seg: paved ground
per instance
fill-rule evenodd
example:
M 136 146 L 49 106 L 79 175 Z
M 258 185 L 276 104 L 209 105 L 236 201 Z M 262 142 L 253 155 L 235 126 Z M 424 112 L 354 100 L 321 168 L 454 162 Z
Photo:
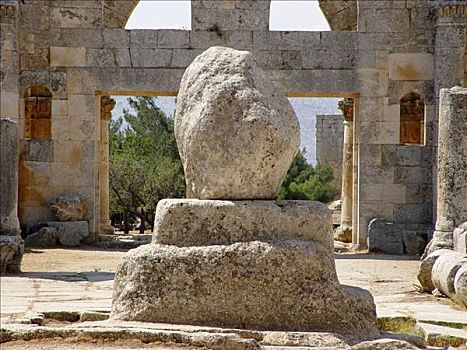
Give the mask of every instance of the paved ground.
M 114 273 L 121 258 L 126 253 L 119 251 L 97 250 L 93 248 L 82 248 L 80 249 L 40 249 L 28 250 L 25 254 L 22 267 L 24 272 L 20 275 L 1 277 L 1 313 L 2 323 L 31 311 L 110 311 Z M 412 316 L 420 320 L 434 320 L 442 322 L 454 322 L 467 324 L 467 312 L 456 307 L 447 299 L 418 293 L 413 285 L 417 283 L 416 275 L 420 261 L 404 256 L 374 255 L 340 254 L 336 256 L 336 266 L 341 283 L 366 288 L 373 293 L 377 306 L 378 316 Z

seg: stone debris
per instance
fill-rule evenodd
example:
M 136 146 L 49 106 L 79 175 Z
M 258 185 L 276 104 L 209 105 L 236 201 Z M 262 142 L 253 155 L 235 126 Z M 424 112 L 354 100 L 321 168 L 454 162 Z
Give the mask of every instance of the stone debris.
M 57 241 L 59 236 L 59 229 L 52 227 L 43 227 L 36 232 L 27 236 L 24 241 L 26 247 L 53 247 L 57 245 Z
M 462 224 L 457 228 L 453 231 L 453 247 L 454 251 L 457 251 L 462 253 L 467 254 L 467 222 L 465 222 Z
M 424 291 L 431 293 L 436 287 L 433 285 L 432 278 L 432 272 L 433 266 L 441 254 L 452 252 L 448 249 L 440 249 L 435 251 L 422 260 L 420 266 L 419 271 L 417 277 Z
M 21 270 L 21 263 L 22 257 L 24 253 L 24 243 L 20 236 L 14 236 L 0 235 L 0 273 L 19 273 Z
M 63 222 L 70 221 L 81 221 L 85 216 L 87 210 L 87 206 L 85 201 L 79 195 L 73 194 L 68 194 L 56 198 L 49 202 L 49 206 L 58 220 Z
M 408 230 L 406 225 L 399 225 L 380 218 L 371 219 L 368 229 L 369 235 L 369 240 L 368 244 L 370 252 L 380 252 L 390 254 L 403 255 L 401 254 L 421 255 L 425 248 L 427 241 L 427 232 L 421 228 L 421 227 L 415 230 Z
M 449 297 L 456 302 L 467 306 L 467 255 L 463 253 L 457 252 L 447 249 L 440 249 L 434 251 L 422 260 L 418 274 L 418 278 L 424 291 L 435 293 L 439 293 Z
M 467 265 L 467 255 L 460 253 L 451 251 L 441 254 L 435 262 L 432 269 L 432 281 L 435 288 L 436 288 L 445 295 L 452 298 L 455 294 L 454 282 L 456 274 L 461 267 Z
M 175 133 L 180 154 L 184 166 L 187 188 L 187 198 L 210 199 L 275 199 L 293 158 L 298 150 L 300 140 L 298 120 L 289 101 L 278 88 L 259 67 L 254 56 L 250 52 L 221 47 L 212 47 L 197 57 L 187 69 L 181 81 L 175 117 Z

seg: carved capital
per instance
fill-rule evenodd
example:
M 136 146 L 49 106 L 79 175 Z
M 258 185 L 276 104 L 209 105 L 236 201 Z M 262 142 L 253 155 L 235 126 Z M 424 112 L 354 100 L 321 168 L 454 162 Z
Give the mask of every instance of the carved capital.
M 465 2 L 461 3 L 453 2 L 444 2 L 439 4 L 436 10 L 438 18 L 438 25 L 460 24 L 467 25 L 467 5 Z
M 354 100 L 349 98 L 345 98 L 344 100 L 338 102 L 338 108 L 342 111 L 344 119 L 347 122 L 353 122 L 354 108 Z
M 101 97 L 101 119 L 106 120 L 110 120 L 111 117 L 111 113 L 116 104 L 116 101 L 108 96 L 105 96 Z
M 11 2 L 7 1 L 1 4 L 0 5 L 0 22 L 2 23 L 6 23 L 10 22 L 10 23 L 14 22 L 17 16 L 17 6 L 16 2 Z

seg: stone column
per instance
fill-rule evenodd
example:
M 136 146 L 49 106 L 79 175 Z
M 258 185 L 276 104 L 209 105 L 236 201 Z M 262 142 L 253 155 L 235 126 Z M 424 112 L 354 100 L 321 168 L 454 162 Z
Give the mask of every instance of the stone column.
M 20 266 L 24 250 L 24 246 L 23 241 L 20 236 L 20 232 L 17 207 L 18 207 L 18 165 L 19 161 L 18 130 L 18 124 L 8 119 L 0 119 L 0 265 L 0 272 L 3 273 L 7 272 L 14 273 L 20 272 Z
M 446 112 L 445 106 L 441 113 L 440 96 L 440 90 L 443 88 L 451 88 L 457 85 L 462 85 L 463 81 L 464 68 L 463 66 L 465 50 L 465 34 L 467 23 L 467 4 L 455 3 L 446 1 L 441 3 L 437 10 L 437 18 L 435 52 L 435 84 L 436 110 L 440 112 L 438 126 L 438 130 L 434 130 L 434 145 L 439 145 L 443 142 L 435 139 L 442 136 L 443 131 L 441 125 L 445 126 L 441 121 L 442 117 L 441 114 Z M 425 255 L 430 252 L 443 247 L 452 248 L 452 232 L 453 228 L 445 216 L 441 217 L 445 209 L 441 208 L 440 212 L 436 206 L 433 212 L 437 212 L 437 219 L 433 238 L 426 250 Z M 433 203 L 437 206 L 445 200 L 441 199 L 447 195 L 442 193 L 436 193 L 438 186 L 443 181 L 439 178 L 443 176 L 443 170 L 438 168 L 439 157 L 443 158 L 443 155 L 435 150 L 433 156 L 434 160 L 433 179 L 434 197 L 439 199 Z
M 342 165 L 342 182 L 341 199 L 342 203 L 341 208 L 341 226 L 336 231 L 334 239 L 345 242 L 352 242 L 352 218 L 353 186 L 353 125 L 354 105 L 354 101 L 347 98 L 339 102 L 339 109 L 343 112 L 344 124 L 343 160 Z
M 435 232 L 433 239 L 430 243 L 429 252 L 442 248 L 453 249 L 453 230 L 467 220 L 467 138 L 467 89 L 457 87 L 449 89 L 440 89 L 440 105 L 438 147 L 438 180 L 437 217 Z
M 110 225 L 109 205 L 109 124 L 111 116 L 111 112 L 116 103 L 114 99 L 112 99 L 108 96 L 103 96 L 101 100 L 100 137 L 100 152 L 99 175 L 100 203 L 100 213 L 99 232 L 102 234 L 113 234 L 115 229 Z

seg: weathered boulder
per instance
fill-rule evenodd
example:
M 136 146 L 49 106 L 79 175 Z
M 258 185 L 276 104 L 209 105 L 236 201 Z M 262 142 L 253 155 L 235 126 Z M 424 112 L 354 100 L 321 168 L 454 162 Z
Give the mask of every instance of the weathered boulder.
M 87 221 L 72 221 L 70 222 L 47 222 L 47 226 L 58 229 L 58 241 L 64 246 L 78 246 L 84 238 L 89 236 L 89 225 Z
M 58 220 L 61 221 L 78 221 L 83 220 L 86 212 L 87 208 L 86 202 L 79 195 L 73 194 L 67 194 L 69 195 L 60 196 L 49 202 L 49 206 Z
M 59 229 L 52 227 L 43 227 L 36 232 L 27 236 L 24 241 L 26 247 L 51 247 L 56 246 L 59 235 Z
M 455 293 L 454 281 L 457 272 L 462 266 L 467 264 L 467 256 L 461 253 L 450 251 L 452 252 L 446 252 L 440 255 L 436 260 L 433 266 L 432 273 L 432 280 L 434 287 L 447 296 L 452 297 Z
M 116 272 L 111 318 L 125 320 L 205 325 L 257 329 L 299 331 L 334 331 L 366 339 L 377 335 L 375 306 L 370 293 L 358 288 L 344 287 L 339 284 L 335 271 L 333 254 L 320 243 L 295 240 L 264 242 L 257 241 L 232 244 L 195 247 L 179 247 L 155 244 L 142 246 L 127 253 Z
M 381 252 L 391 254 L 397 254 L 399 255 L 404 254 L 404 247 L 402 238 L 399 230 L 395 226 L 395 225 L 381 218 L 376 218 L 370 221 L 368 232 L 369 240 L 369 250 L 372 252 Z
M 433 266 L 440 255 L 451 252 L 451 250 L 445 249 L 440 249 L 433 252 L 421 261 L 417 277 L 424 291 L 432 293 L 431 292 L 436 288 L 433 284 L 432 279 L 432 272 Z
M 465 306 L 467 307 L 467 264 L 464 264 L 464 265 L 460 267 L 458 271 L 456 273 L 454 281 L 454 287 L 455 291 L 456 299 Z
M 346 243 L 352 242 L 352 226 L 347 224 L 343 224 L 341 225 L 335 229 L 334 234 L 334 240 L 342 242 L 348 242 Z
M 369 236 L 369 250 L 373 252 L 381 252 L 391 254 L 412 254 L 410 255 L 422 254 L 426 245 L 427 239 L 427 232 L 421 227 L 417 227 L 417 224 L 411 231 L 410 226 L 402 224 L 395 224 L 380 218 L 376 218 L 370 221 L 368 234 Z
M 24 242 L 20 236 L 12 236 L 0 235 L 0 273 L 19 273 L 21 270 L 21 262 L 24 251 Z
M 353 346 L 348 349 L 350 350 L 416 350 L 420 349 L 420 348 L 408 342 L 403 340 L 391 339 L 383 338 L 385 339 L 379 339 L 371 341 L 362 342 Z
M 159 202 L 157 208 L 154 229 L 153 242 L 161 244 L 180 246 L 221 245 L 258 240 L 293 239 L 318 242 L 328 249 L 331 254 L 334 247 L 332 237 L 332 231 L 330 213 L 323 203 L 310 201 L 232 201 L 210 200 L 176 199 L 166 199 Z
M 175 134 L 185 172 L 188 198 L 211 199 L 273 199 L 277 197 L 282 182 L 299 147 L 299 124 L 293 109 L 288 100 L 258 66 L 252 53 L 221 47 L 212 47 L 197 57 L 185 71 L 180 86 L 175 117 Z

